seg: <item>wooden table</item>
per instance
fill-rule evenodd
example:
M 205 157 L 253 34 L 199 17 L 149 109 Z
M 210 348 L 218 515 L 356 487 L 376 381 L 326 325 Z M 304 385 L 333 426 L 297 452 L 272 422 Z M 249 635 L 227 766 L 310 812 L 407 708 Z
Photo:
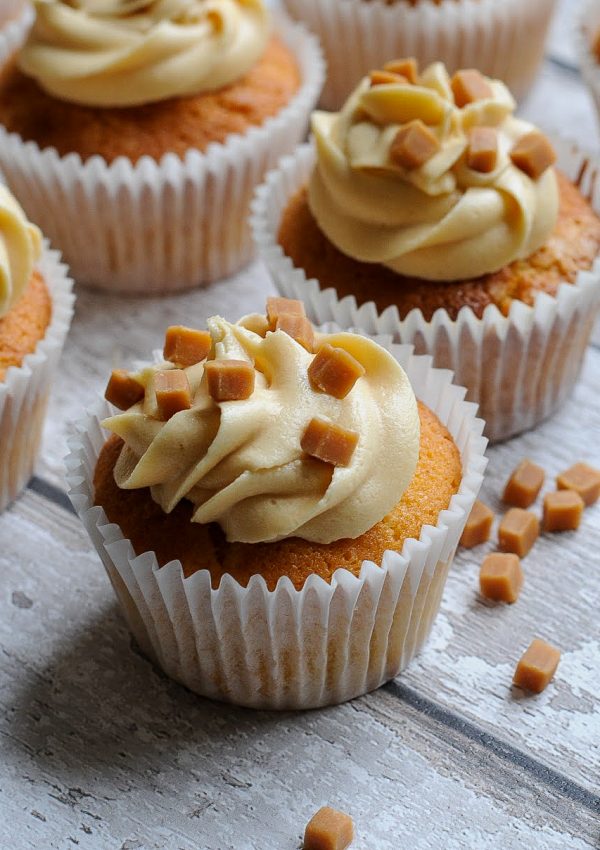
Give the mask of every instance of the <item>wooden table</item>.
M 372 694 L 343 706 L 301 714 L 271 714 L 241 710 L 201 700 L 165 677 L 139 655 L 128 634 L 99 561 L 65 497 L 62 463 L 66 435 L 86 404 L 102 390 L 110 365 L 131 363 L 159 342 L 166 324 L 198 321 L 218 311 L 230 318 L 261 306 L 272 287 L 259 264 L 207 290 L 165 300 L 117 299 L 79 290 L 76 316 L 53 394 L 37 474 L 22 497 L 0 519 L 0 847 L 9 850 L 81 847 L 93 850 L 296 850 L 305 822 L 325 802 L 351 812 L 357 824 L 356 850 L 581 850 L 599 847 L 600 689 L 600 505 L 588 509 L 579 533 L 543 537 L 525 562 L 526 582 L 519 604 L 505 608 L 485 602 L 477 595 L 477 567 L 488 546 L 459 555 L 449 578 L 441 612 L 428 647 L 407 673 Z M 590 347 L 583 376 L 566 408 L 535 431 L 492 449 L 483 498 L 500 510 L 498 495 L 509 472 L 525 454 L 543 464 L 549 477 L 581 457 L 600 467 L 600 347 Z M 591 149 L 599 147 L 595 117 L 559 29 L 550 51 L 561 61 L 548 61 L 522 112 L 550 131 L 571 130 Z M 539 697 L 526 697 L 510 690 L 511 668 L 536 633 L 564 650 L 556 681 Z

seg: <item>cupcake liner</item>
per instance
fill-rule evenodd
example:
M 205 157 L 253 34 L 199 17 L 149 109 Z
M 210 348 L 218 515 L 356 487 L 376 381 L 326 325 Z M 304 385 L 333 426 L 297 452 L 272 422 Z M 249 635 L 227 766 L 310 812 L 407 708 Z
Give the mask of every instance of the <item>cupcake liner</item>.
M 305 23 L 321 40 L 329 71 L 320 102 L 325 109 L 338 110 L 363 75 L 390 59 L 414 55 L 422 66 L 438 60 L 443 61 L 451 72 L 463 67 L 475 67 L 490 76 L 504 80 L 517 98 L 521 98 L 529 87 L 543 58 L 546 37 L 556 0 L 444 0 L 438 5 L 429 0 L 420 0 L 414 7 L 401 0 L 391 4 L 376 0 L 284 0 L 284 6 L 293 17 Z
M 97 155 L 83 162 L 76 153 L 61 157 L 54 148 L 43 149 L 0 126 L 0 166 L 10 187 L 29 216 L 62 251 L 77 282 L 110 291 L 155 295 L 183 290 L 230 275 L 253 258 L 253 246 L 247 222 L 248 210 L 254 188 L 283 154 L 294 149 L 306 132 L 309 114 L 316 101 L 324 78 L 324 65 L 318 42 L 302 27 L 278 15 L 275 28 L 296 57 L 303 83 L 293 99 L 274 117 L 240 135 L 232 135 L 222 144 L 211 144 L 204 154 L 190 149 L 183 159 L 169 153 L 158 162 L 146 156 L 134 165 L 123 156 L 109 164 Z
M 581 73 L 590 90 L 600 119 L 600 59 L 594 55 L 592 48 L 595 39 L 600 33 L 600 2 L 596 0 L 587 0 L 582 5 L 576 21 L 574 34 L 576 47 Z
M 212 589 L 209 571 L 203 569 L 185 579 L 178 560 L 159 568 L 154 552 L 137 555 L 117 524 L 110 524 L 102 508 L 93 506 L 93 472 L 106 435 L 99 423 L 112 409 L 104 400 L 89 414 L 71 441 L 67 462 L 70 497 L 103 562 L 131 630 L 142 650 L 171 676 L 203 696 L 257 708 L 280 709 L 305 709 L 345 701 L 375 688 L 404 669 L 427 638 L 438 609 L 445 580 L 467 518 L 480 487 L 486 462 L 482 420 L 476 419 L 476 406 L 464 401 L 464 389 L 451 384 L 451 372 L 431 368 L 431 358 L 413 356 L 411 346 L 392 345 L 389 337 L 375 337 L 405 368 L 417 394 L 449 428 L 461 453 L 463 479 L 447 510 L 441 512 L 436 526 L 424 526 L 419 539 L 407 540 L 401 552 L 386 551 L 380 564 L 364 561 L 358 577 L 340 567 L 329 584 L 315 574 L 298 591 L 285 576 L 271 592 L 260 574 L 253 576 L 246 588 L 226 574 L 217 589 Z
M 292 195 L 306 184 L 314 164 L 314 151 L 310 143 L 299 148 L 293 156 L 286 157 L 257 191 L 251 218 L 255 241 L 277 287 L 284 296 L 303 300 L 310 319 L 317 323 L 333 321 L 342 327 L 357 326 L 372 334 L 390 333 L 396 342 L 413 344 L 417 353 L 432 355 L 435 367 L 453 369 L 456 382 L 468 388 L 467 398 L 479 405 L 480 416 L 486 421 L 485 435 L 492 441 L 502 440 L 533 427 L 556 411 L 569 395 L 577 379 L 600 301 L 600 259 L 596 259 L 591 270 L 580 272 L 574 284 L 561 284 L 555 298 L 540 292 L 532 307 L 514 300 L 506 317 L 493 304 L 486 308 L 480 320 L 468 306 L 462 309 L 453 321 L 445 310 L 439 308 L 429 322 L 420 310 L 414 309 L 401 321 L 397 307 L 392 306 L 380 313 L 372 301 L 359 307 L 353 295 L 340 299 L 333 288 L 321 290 L 316 279 L 308 279 L 303 270 L 296 268 L 276 241 L 282 213 Z M 600 162 L 580 151 L 574 143 L 559 139 L 555 144 L 561 169 L 577 183 L 596 210 L 600 211 L 600 183 L 596 184 Z
M 38 344 L 34 352 L 26 355 L 21 366 L 8 368 L 4 380 L 0 382 L 0 512 L 17 497 L 31 477 L 38 452 L 49 391 L 73 314 L 72 280 L 68 276 L 68 268 L 60 262 L 60 253 L 50 250 L 46 241 L 38 267 L 49 289 L 52 299 L 52 317 L 44 337 Z
M 4 65 L 24 42 L 34 19 L 34 12 L 28 3 L 20 3 L 16 2 L 9 2 L 6 9 L 2 9 L 3 19 L 8 22 L 0 28 L 0 66 Z

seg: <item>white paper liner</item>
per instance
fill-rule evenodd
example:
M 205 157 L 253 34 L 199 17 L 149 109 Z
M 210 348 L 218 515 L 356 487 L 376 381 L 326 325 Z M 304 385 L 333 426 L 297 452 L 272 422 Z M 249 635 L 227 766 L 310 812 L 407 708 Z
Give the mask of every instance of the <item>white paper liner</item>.
M 340 567 L 329 584 L 316 575 L 310 576 L 301 590 L 296 590 L 288 578 L 280 579 L 274 591 L 269 591 L 262 576 L 254 575 L 245 589 L 227 574 L 216 591 L 211 589 L 210 574 L 206 569 L 184 578 L 179 560 L 160 568 L 153 552 L 137 556 L 117 525 L 109 524 L 103 509 L 93 506 L 93 472 L 106 435 L 99 423 L 112 410 L 104 400 L 87 417 L 72 440 L 67 465 L 71 499 L 101 557 L 131 629 L 142 650 L 173 677 L 201 695 L 250 707 L 276 709 L 304 709 L 345 701 L 377 687 L 403 670 L 426 640 L 440 603 L 444 583 L 467 517 L 481 485 L 486 460 L 483 454 L 487 441 L 481 435 L 483 422 L 476 418 L 476 406 L 463 401 L 464 389 L 451 384 L 452 373 L 431 368 L 431 358 L 412 356 L 411 347 L 393 345 L 388 336 L 375 339 L 389 349 L 406 370 L 416 392 L 450 430 L 462 455 L 463 474 L 461 483 L 447 510 L 441 512 L 436 526 L 424 526 L 419 539 L 406 540 L 401 553 L 386 551 L 380 566 L 365 560 L 358 577 Z
M 73 313 L 72 281 L 68 276 L 68 268 L 61 262 L 59 253 L 50 249 L 46 241 L 38 267 L 52 296 L 52 317 L 44 337 L 37 345 L 35 351 L 27 355 L 20 367 L 10 367 L 0 385 L 0 512 L 13 501 L 25 486 L 31 477 L 38 452 L 49 392 Z
M 314 163 L 314 152 L 310 143 L 299 148 L 293 156 L 286 157 L 257 191 L 251 219 L 255 241 L 277 287 L 284 296 L 304 301 L 309 318 L 318 324 L 332 320 L 342 327 L 358 326 L 370 334 L 390 333 L 396 342 L 413 344 L 417 353 L 432 355 L 435 367 L 453 369 L 457 383 L 468 388 L 467 398 L 479 405 L 480 416 L 486 421 L 485 435 L 492 441 L 499 441 L 531 428 L 552 414 L 568 397 L 577 379 L 600 300 L 600 259 L 596 259 L 592 270 L 580 272 L 574 284 L 561 284 L 555 298 L 540 292 L 532 307 L 515 300 L 505 318 L 494 304 L 486 308 L 480 320 L 468 306 L 462 309 L 453 321 L 445 310 L 439 308 L 428 322 L 420 310 L 414 309 L 401 321 L 397 307 L 392 306 L 379 313 L 373 301 L 359 307 L 353 295 L 340 299 L 333 288 L 321 290 L 316 279 L 308 279 L 303 270 L 296 268 L 276 240 L 282 213 L 292 195 L 305 185 Z M 595 185 L 600 163 L 579 150 L 574 143 L 558 139 L 555 143 L 561 169 L 577 183 L 596 209 L 600 211 L 600 185 Z
M 15 2 L 0 12 L 0 66 L 4 65 L 24 42 L 34 19 L 34 12 L 28 3 L 21 3 Z M 6 23 L 2 24 L 5 19 Z
M 600 3 L 596 0 L 586 0 L 581 7 L 575 24 L 574 35 L 580 69 L 583 77 L 590 89 L 600 119 L 600 61 L 591 48 L 600 31 Z
M 153 295 L 172 293 L 228 276 L 251 260 L 254 250 L 247 220 L 252 191 L 283 154 L 291 151 L 305 136 L 310 111 L 317 99 L 324 77 L 324 62 L 316 39 L 301 26 L 277 15 L 275 28 L 296 57 L 302 80 L 301 89 L 277 115 L 241 135 L 232 135 L 222 144 L 211 144 L 204 154 L 190 149 L 183 159 L 169 153 L 158 162 L 146 156 L 134 165 L 122 156 L 109 165 L 98 155 L 83 162 L 76 153 L 60 157 L 54 148 L 43 149 L 0 126 L 0 166 L 9 185 L 28 215 L 62 251 L 77 282 L 111 291 Z
M 438 6 L 429 0 L 421 0 L 414 7 L 401 0 L 391 5 L 375 0 L 283 0 L 287 11 L 317 34 L 323 47 L 328 67 L 328 75 L 320 103 L 326 109 L 339 109 L 362 76 L 391 59 L 414 55 L 422 66 L 438 60 L 443 61 L 452 72 L 460 68 L 475 67 L 492 77 L 503 79 L 519 100 L 531 85 L 543 57 L 546 37 L 556 0 L 443 0 Z

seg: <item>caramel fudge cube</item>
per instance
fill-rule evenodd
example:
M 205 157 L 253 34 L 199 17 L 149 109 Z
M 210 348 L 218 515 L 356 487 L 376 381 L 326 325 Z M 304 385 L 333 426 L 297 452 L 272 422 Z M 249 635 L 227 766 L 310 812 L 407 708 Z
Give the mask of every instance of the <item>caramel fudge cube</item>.
M 525 458 L 515 469 L 507 482 L 502 499 L 507 503 L 522 508 L 527 508 L 535 501 L 544 482 L 545 474 L 543 468 Z
M 273 297 L 267 298 L 267 317 L 271 330 L 275 329 L 277 321 L 280 315 L 286 314 L 288 315 L 305 316 L 305 309 L 302 301 L 295 299 L 289 299 L 281 297 Z
M 471 548 L 489 540 L 492 525 L 494 517 L 493 511 L 485 504 L 477 500 L 474 504 L 463 531 L 459 544 L 467 548 Z
M 482 596 L 492 600 L 510 603 L 514 603 L 518 598 L 523 582 L 523 575 L 519 557 L 511 553 L 492 553 L 485 558 L 480 569 L 480 589 Z
M 498 531 L 499 546 L 502 551 L 514 553 L 522 558 L 528 553 L 539 535 L 539 521 L 537 516 L 531 512 L 518 508 L 511 508 L 502 519 Z
M 105 391 L 105 399 L 116 407 L 122 410 L 127 410 L 142 399 L 145 394 L 144 387 L 124 370 L 113 370 Z
M 409 81 L 407 77 L 401 74 L 395 73 L 388 70 L 374 70 L 369 73 L 371 86 L 389 84 L 408 84 Z
M 439 141 L 432 131 L 419 119 L 414 119 L 405 125 L 398 131 L 390 149 L 390 158 L 397 164 L 409 170 L 420 167 L 440 150 L 440 145 Z
M 560 659 L 560 651 L 551 645 L 540 639 L 535 638 L 518 663 L 513 678 L 513 683 L 521 688 L 539 693 L 543 691 L 554 676 Z
M 538 131 L 533 131 L 521 137 L 513 147 L 510 156 L 513 163 L 533 180 L 538 179 L 556 160 L 556 154 L 550 142 L 544 134 Z
M 451 80 L 451 86 L 455 101 L 457 107 L 462 108 L 470 103 L 493 96 L 493 92 L 489 84 L 481 72 L 475 69 L 464 69 L 456 72 Z
M 211 351 L 212 343 L 211 334 L 207 331 L 197 330 L 182 326 L 170 326 L 166 332 L 163 354 L 166 360 L 181 368 L 186 368 L 200 362 L 206 358 Z
M 468 144 L 466 156 L 467 166 L 471 169 L 481 173 L 487 173 L 491 172 L 495 169 L 497 162 L 498 146 L 497 135 L 495 129 L 490 127 L 475 127 L 470 130 L 468 137 Z
M 556 482 L 559 490 L 572 490 L 578 493 L 582 498 L 586 507 L 596 502 L 600 495 L 600 471 L 582 462 L 578 462 L 568 469 L 557 476 Z
M 255 384 L 255 371 L 252 365 L 246 361 L 231 359 L 209 360 L 204 367 L 207 383 L 208 392 L 213 399 L 218 402 L 248 399 L 253 393 Z
M 416 59 L 413 57 L 409 57 L 387 62 L 384 66 L 384 70 L 400 75 L 406 78 L 409 83 L 416 84 L 418 77 L 418 67 Z
M 305 316 L 283 313 L 278 316 L 275 329 L 283 331 L 294 339 L 309 352 L 312 353 L 314 349 L 314 332 L 312 324 Z
M 175 413 L 191 408 L 191 392 L 187 376 L 183 370 L 179 369 L 157 371 L 154 375 L 152 381 L 157 403 L 158 415 L 162 420 L 169 420 Z
M 359 439 L 359 435 L 355 432 L 351 431 L 340 426 L 317 417 L 313 417 L 304 431 L 301 440 L 301 447 L 304 452 L 322 461 L 336 465 L 345 466 L 349 464 Z
M 308 375 L 313 388 L 339 399 L 345 398 L 352 389 L 357 380 L 365 374 L 365 369 L 354 357 L 343 349 L 333 347 L 326 343 L 320 348 L 308 369 Z
M 353 840 L 353 821 L 349 815 L 329 807 L 323 807 L 315 814 L 306 826 L 304 837 L 304 850 L 345 850 Z
M 584 501 L 578 493 L 572 490 L 561 490 L 556 492 L 546 494 L 544 498 L 543 513 L 543 527 L 545 531 L 551 532 L 575 530 L 579 527 L 584 509 Z

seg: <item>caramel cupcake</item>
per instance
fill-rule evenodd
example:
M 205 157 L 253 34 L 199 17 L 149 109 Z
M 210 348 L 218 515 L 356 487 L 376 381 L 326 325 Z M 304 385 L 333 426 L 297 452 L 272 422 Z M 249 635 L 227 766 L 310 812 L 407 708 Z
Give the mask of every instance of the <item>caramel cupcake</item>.
M 543 58 L 546 38 L 556 0 L 385 0 L 284 0 L 284 6 L 294 18 L 305 23 L 321 40 L 328 67 L 328 75 L 320 102 L 325 109 L 339 109 L 363 76 L 373 68 L 379 67 L 391 56 L 413 55 L 424 66 L 436 60 L 443 61 L 452 72 L 465 67 L 477 68 L 485 74 L 504 80 L 518 98 L 522 98 L 532 83 Z
M 575 40 L 581 73 L 590 90 L 598 113 L 600 116 L 600 3 L 596 0 L 587 0 L 582 4 L 578 14 L 575 29 Z
M 314 146 L 306 146 L 282 164 L 258 192 L 254 218 L 255 238 L 282 293 L 306 301 L 311 319 L 364 327 L 370 333 L 392 332 L 398 341 L 415 345 L 417 352 L 433 354 L 435 366 L 451 368 L 479 406 L 490 440 L 503 439 L 531 427 L 554 411 L 568 394 L 578 374 L 600 298 L 600 282 L 595 262 L 600 246 L 600 220 L 585 196 L 589 163 L 570 146 L 558 144 L 560 173 L 552 167 L 557 154 L 548 140 L 530 124 L 513 116 L 514 102 L 505 85 L 469 69 L 450 76 L 440 62 L 418 72 L 413 62 L 394 62 L 364 79 L 339 114 L 318 112 L 313 115 Z
M 5 187 L 0 187 L 0 511 L 13 501 L 31 477 L 39 446 L 49 390 L 72 315 L 72 285 L 56 253 L 43 249 L 40 231 L 28 222 L 20 206 Z
M 202 695 L 262 708 L 306 708 L 343 701 L 379 686 L 404 668 L 426 639 L 438 608 L 446 576 L 484 469 L 482 425 L 445 372 L 438 372 L 403 346 L 383 346 L 362 334 L 314 331 L 297 302 L 271 299 L 267 317 L 252 315 L 233 325 L 218 317 L 208 320 L 208 332 L 170 327 L 162 361 L 134 373 L 114 372 L 107 389 L 107 400 L 81 426 L 69 459 L 71 497 L 107 569 L 130 626 L 142 649 L 171 675 Z
M 279 20 L 275 29 L 262 0 L 218 0 L 209 7 L 203 2 L 116 0 L 72 5 L 64 0 L 36 0 L 37 20 L 15 60 L 4 64 L 0 87 L 0 166 L 27 212 L 63 250 L 79 282 L 111 290 L 154 294 L 184 289 L 231 274 L 250 259 L 252 251 L 246 220 L 251 191 L 268 168 L 301 139 L 323 78 L 323 65 L 315 39 L 285 19 Z M 214 209 L 227 209 L 227 216 L 214 216 Z

